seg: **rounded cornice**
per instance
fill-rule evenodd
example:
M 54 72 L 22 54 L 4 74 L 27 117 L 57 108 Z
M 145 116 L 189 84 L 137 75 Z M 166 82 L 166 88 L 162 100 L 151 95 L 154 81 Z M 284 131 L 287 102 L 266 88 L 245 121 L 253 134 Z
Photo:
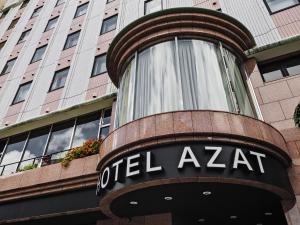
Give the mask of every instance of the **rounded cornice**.
M 109 75 L 114 84 L 118 86 L 123 67 L 133 54 L 137 51 L 150 45 L 167 40 L 171 39 L 178 36 L 198 38 L 208 38 L 213 40 L 220 41 L 228 46 L 238 55 L 245 58 L 244 51 L 252 48 L 256 45 L 253 37 L 247 28 L 237 20 L 223 13 L 211 10 L 198 8 L 175 8 L 157 12 L 143 17 L 135 21 L 127 26 L 116 36 L 111 44 L 107 54 L 107 66 Z

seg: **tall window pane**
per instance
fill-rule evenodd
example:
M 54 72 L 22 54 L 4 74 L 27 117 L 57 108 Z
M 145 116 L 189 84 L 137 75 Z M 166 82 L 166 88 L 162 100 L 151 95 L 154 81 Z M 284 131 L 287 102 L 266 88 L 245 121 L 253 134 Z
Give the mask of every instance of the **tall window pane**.
M 36 8 L 33 12 L 33 13 L 31 17 L 32 18 L 39 16 L 40 12 L 42 8 L 42 6 L 38 8 Z
M 61 5 L 61 4 L 65 3 L 65 0 L 57 0 L 55 7 L 56 6 Z
M 29 35 L 31 31 L 31 28 L 30 30 L 24 31 L 21 35 L 19 39 L 18 44 L 27 40 L 27 38 Z
M 74 136 L 72 147 L 76 147 L 82 145 L 83 143 L 84 142 L 89 139 L 97 139 L 99 129 L 100 117 L 100 112 L 98 112 L 93 114 L 92 114 L 81 117 L 78 118 Z
M 58 20 L 59 17 L 56 17 L 48 21 L 48 23 L 45 29 L 45 32 L 49 30 L 54 29 Z
M 51 160 L 55 160 L 60 158 L 64 156 L 66 153 L 61 151 L 69 150 L 72 133 L 75 120 L 70 120 L 72 121 L 67 121 L 60 124 L 57 124 L 53 126 L 53 128 L 49 142 L 47 150 L 47 155 L 55 153 L 51 158 Z
M 14 28 L 18 22 L 19 18 L 15 19 L 14 19 L 9 26 L 8 29 L 9 30 Z
M 74 33 L 68 35 L 64 48 L 64 50 L 72 47 L 76 46 L 80 35 L 80 31 L 78 31 Z
M 279 11 L 292 6 L 295 5 L 299 4 L 299 0 L 266 0 L 266 4 L 267 3 L 269 8 L 271 12 L 274 12 Z
M 32 82 L 29 82 L 21 85 L 20 86 L 17 92 L 12 104 L 16 104 L 20 102 L 25 101 L 26 98 Z
M 0 44 L 0 53 L 1 51 L 5 45 L 6 41 L 2 42 Z
M 68 74 L 69 70 L 69 68 L 67 68 L 56 72 L 54 75 L 54 77 L 49 91 L 51 91 L 64 87 Z
M 17 58 L 15 58 L 13 59 L 8 61 L 4 67 L 1 73 L 1 75 L 3 75 L 11 72 L 12 69 L 14 65 Z
M 94 65 L 93 67 L 92 76 L 100 75 L 101 74 L 107 72 L 106 63 L 106 55 L 102 55 L 95 57 Z
M 30 0 L 24 0 L 20 8 L 23 8 L 27 6 Z
M 36 62 L 42 59 L 44 54 L 47 47 L 47 45 L 43 46 L 37 49 L 36 50 L 32 59 L 31 62 L 32 63 Z
M 10 138 L 9 144 L 8 145 L 1 163 L 1 165 L 6 165 L 12 163 L 14 164 L 10 165 L 9 165 L 5 167 L 3 171 L 3 175 L 11 174 L 12 173 L 16 172 L 17 167 L 21 157 L 25 142 L 26 142 L 27 134 L 24 134 Z
M 146 15 L 157 11 L 162 10 L 162 1 L 160 0 L 147 0 L 149 1 L 145 1 L 145 12 L 144 14 Z
M 117 22 L 118 16 L 116 15 L 114 16 L 113 16 L 104 20 L 103 21 L 102 27 L 101 29 L 101 33 L 99 34 L 103 34 L 116 29 Z
M 24 154 L 19 167 L 21 170 L 24 166 L 33 164 L 37 166 L 41 159 L 34 159 L 34 158 L 43 156 L 42 155 L 46 144 L 50 129 L 50 126 L 46 128 L 39 129 L 37 130 L 31 131 L 29 139 L 27 145 L 26 145 Z
M 85 3 L 85 4 L 78 6 L 78 7 L 75 14 L 74 18 L 81 16 L 85 14 L 86 14 L 88 7 L 88 3 Z

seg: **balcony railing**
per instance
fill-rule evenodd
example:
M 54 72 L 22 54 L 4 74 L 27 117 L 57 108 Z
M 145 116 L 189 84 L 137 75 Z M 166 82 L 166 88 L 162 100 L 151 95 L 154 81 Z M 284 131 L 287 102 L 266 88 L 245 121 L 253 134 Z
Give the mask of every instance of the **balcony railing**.
M 32 165 L 36 167 L 41 167 L 57 163 L 59 163 L 64 156 L 69 150 L 70 149 L 66 150 L 65 150 L 42 156 L 39 156 L 16 162 L 3 165 L 0 165 L 0 176 L 13 174 L 19 172 L 21 172 L 24 167 L 28 165 Z

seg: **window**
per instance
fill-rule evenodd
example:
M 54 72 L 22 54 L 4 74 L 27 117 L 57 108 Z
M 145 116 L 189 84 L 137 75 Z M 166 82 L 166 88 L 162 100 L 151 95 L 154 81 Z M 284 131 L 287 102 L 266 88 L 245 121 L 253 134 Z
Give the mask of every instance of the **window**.
M 15 19 L 14 19 L 9 26 L 8 29 L 9 30 L 14 28 L 18 22 L 19 18 Z
M 1 75 L 3 75 L 11 72 L 12 69 L 17 58 L 13 58 L 15 59 L 12 59 L 8 61 L 7 62 L 3 69 L 1 73 Z
M 34 158 L 43 156 L 48 136 L 50 131 L 50 127 L 45 127 L 35 130 L 31 131 L 29 137 L 27 144 L 25 148 L 23 156 L 20 163 L 19 168 L 21 169 L 28 165 L 38 165 L 40 162 L 41 158 L 37 159 Z
M 85 141 L 89 139 L 97 139 L 99 130 L 100 122 L 100 112 L 96 112 L 98 113 L 91 114 L 84 116 L 78 118 L 77 120 L 76 127 L 72 144 L 72 147 L 77 147 L 83 144 L 84 142 Z
M 42 6 L 37 8 L 33 11 L 33 13 L 31 17 L 32 18 L 39 16 L 39 14 L 42 8 Z
M 106 63 L 106 54 L 104 55 L 102 55 L 95 57 L 95 59 L 92 72 L 92 77 L 95 76 L 102 74 L 106 72 L 107 72 Z
M 114 15 L 116 16 L 113 16 L 104 20 L 103 21 L 102 27 L 101 29 L 101 33 L 99 34 L 103 34 L 111 31 L 115 29 L 116 29 L 118 15 Z
M 267 7 L 270 13 L 273 13 L 278 12 L 283 10 L 300 4 L 300 0 L 264 0 Z
M 25 101 L 26 98 L 30 88 L 31 84 L 31 82 L 30 82 L 20 85 L 18 90 L 12 103 L 13 104 L 15 104 Z
M 22 33 L 19 39 L 18 44 L 26 41 L 28 36 L 29 36 L 29 35 L 31 31 L 31 29 L 29 30 L 27 30 Z
M 2 49 L 5 45 L 6 41 L 2 42 L 0 44 L 0 53 Z
M 144 13 L 145 15 L 161 10 L 162 10 L 162 4 L 161 0 L 147 0 L 146 2 L 145 0 Z
M 20 8 L 22 9 L 23 8 L 27 6 L 30 0 L 24 0 Z
M 69 68 L 68 68 L 55 72 L 52 83 L 50 87 L 50 90 L 48 91 L 53 91 L 64 87 L 68 74 L 69 70 Z
M 63 156 L 67 153 L 63 151 L 70 149 L 70 144 L 72 136 L 72 133 L 74 125 L 74 120 L 70 120 L 65 122 L 54 125 L 52 131 L 47 150 L 47 154 L 51 154 L 56 153 L 51 159 L 52 160 L 56 160 L 63 157 Z
M 77 8 L 74 18 L 81 16 L 85 14 L 86 14 L 88 7 L 88 2 L 86 3 L 81 5 L 77 7 Z
M 0 15 L 0 19 L 2 19 L 8 14 L 9 10 L 10 9 L 7 10 L 2 12 L 1 17 Z
M 57 0 L 56 5 L 54 6 L 58 6 L 66 2 L 64 1 L 66 0 Z
M 73 147 L 77 147 L 83 144 L 86 140 L 93 139 L 97 139 L 101 136 L 103 137 L 107 136 L 110 126 L 111 108 L 110 108 L 95 112 L 55 124 L 45 127 L 40 128 L 8 138 L 10 140 L 4 139 L 0 140 L 0 160 L 3 158 L 2 162 L 0 161 L 0 177 L 3 170 L 3 175 L 14 173 L 19 169 L 23 169 L 26 165 L 47 165 L 51 163 L 55 163 L 66 154 L 66 151 Z
M 107 2 L 107 4 L 112 2 L 116 0 L 107 0 L 106 4 Z
M 287 57 L 274 61 L 265 63 L 261 63 L 259 64 L 259 68 L 265 82 L 268 82 L 284 78 L 289 76 L 300 75 L 300 55 L 296 55 L 296 56 Z
M 1 162 L 1 165 L 4 165 L 17 162 L 19 161 L 22 155 L 27 136 L 27 134 L 23 134 L 13 137 L 11 137 L 5 151 L 3 158 Z M 3 168 L 2 169 L 2 174 L 0 175 L 6 175 L 14 173 L 16 171 L 18 164 L 19 163 L 8 165 Z
M 47 45 L 46 45 L 44 46 L 43 46 L 39 48 L 37 48 L 30 63 L 33 63 L 38 61 L 42 59 L 44 54 L 47 47 Z
M 46 27 L 44 32 L 48 31 L 55 28 L 57 22 L 59 17 L 55 17 L 55 18 L 49 20 Z
M 77 45 L 80 33 L 80 31 L 78 31 L 76 32 L 68 35 L 68 36 L 65 44 L 63 50 L 73 47 Z

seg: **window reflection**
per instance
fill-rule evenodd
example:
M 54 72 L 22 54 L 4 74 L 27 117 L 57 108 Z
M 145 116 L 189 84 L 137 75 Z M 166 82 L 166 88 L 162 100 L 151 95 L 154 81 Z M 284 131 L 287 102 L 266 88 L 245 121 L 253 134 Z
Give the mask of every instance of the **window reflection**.
M 76 128 L 72 145 L 72 147 L 77 147 L 83 144 L 83 142 L 84 142 L 89 139 L 97 139 L 99 127 L 100 119 L 100 112 L 93 114 L 85 116 L 85 117 L 78 118 Z
M 40 159 L 35 160 L 34 158 L 42 156 L 44 151 L 48 136 L 49 135 L 50 127 L 49 127 L 41 129 L 32 131 L 29 138 L 27 145 L 26 145 L 24 154 L 22 160 L 23 161 L 20 165 L 19 168 L 23 168 L 24 166 L 34 164 L 38 164 L 40 161 Z
M 70 144 L 72 132 L 72 129 L 74 125 L 74 120 L 71 120 L 54 126 L 53 129 L 49 142 L 47 150 L 47 154 L 49 155 L 50 154 L 61 152 L 70 148 Z M 56 158 L 60 156 L 55 157 Z
M 10 140 L 5 152 L 5 154 L 2 160 L 1 165 L 7 165 L 5 164 L 16 163 L 11 165 L 5 166 L 5 167 L 3 171 L 3 175 L 5 175 L 13 173 L 16 171 L 18 164 L 17 162 L 20 160 L 24 146 L 25 142 L 26 142 L 27 134 L 23 134 L 18 136 L 10 138 Z

